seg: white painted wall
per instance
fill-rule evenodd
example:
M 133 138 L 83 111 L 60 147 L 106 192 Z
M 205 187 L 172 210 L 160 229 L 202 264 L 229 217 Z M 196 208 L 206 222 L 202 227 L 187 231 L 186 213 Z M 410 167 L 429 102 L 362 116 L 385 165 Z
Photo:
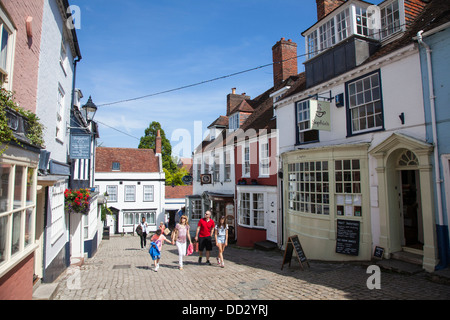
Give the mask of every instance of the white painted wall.
M 61 41 L 66 28 L 60 13 L 56 0 L 44 1 L 44 8 L 40 54 L 36 113 L 45 127 L 44 136 L 46 150 L 51 152 L 51 159 L 64 163 L 66 163 L 68 150 L 69 138 L 64 128 L 64 140 L 60 141 L 56 139 L 56 121 L 58 106 L 58 85 L 60 84 L 65 93 L 64 100 L 65 110 L 63 116 L 64 123 L 69 122 L 71 100 L 73 73 L 73 56 L 68 41 L 66 41 L 66 48 L 67 58 L 64 64 L 64 72 L 60 63 Z

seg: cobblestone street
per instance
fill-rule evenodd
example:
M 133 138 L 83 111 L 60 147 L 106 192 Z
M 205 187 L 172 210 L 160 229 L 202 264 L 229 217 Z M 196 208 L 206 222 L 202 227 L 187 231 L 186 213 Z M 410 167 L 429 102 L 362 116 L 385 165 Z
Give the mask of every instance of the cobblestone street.
M 72 266 L 59 279 L 59 285 L 54 300 L 125 300 L 133 299 L 156 300 L 354 300 L 437 299 L 450 300 L 450 286 L 429 281 L 425 272 L 420 273 L 412 276 L 387 272 L 381 273 L 381 289 L 368 290 L 366 283 L 369 277 L 364 266 L 353 264 L 310 262 L 311 267 L 302 271 L 294 256 L 290 268 L 287 264 L 281 271 L 283 254 L 279 251 L 266 251 L 242 249 L 229 246 L 225 251 L 225 268 L 221 268 L 216 264 L 217 249 L 212 251 L 211 266 L 197 264 L 198 254 L 186 257 L 183 271 L 178 270 L 178 256 L 176 246 L 164 244 L 159 272 L 155 272 L 148 250 L 140 250 L 139 237 L 127 236 L 118 236 L 102 242 L 95 256 L 86 260 L 82 267 Z

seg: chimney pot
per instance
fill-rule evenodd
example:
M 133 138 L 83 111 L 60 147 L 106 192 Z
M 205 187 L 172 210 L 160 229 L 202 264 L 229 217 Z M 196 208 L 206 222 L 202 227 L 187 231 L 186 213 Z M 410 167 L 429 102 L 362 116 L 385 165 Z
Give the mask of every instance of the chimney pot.
M 232 94 L 235 94 L 236 92 L 236 88 L 232 88 Z

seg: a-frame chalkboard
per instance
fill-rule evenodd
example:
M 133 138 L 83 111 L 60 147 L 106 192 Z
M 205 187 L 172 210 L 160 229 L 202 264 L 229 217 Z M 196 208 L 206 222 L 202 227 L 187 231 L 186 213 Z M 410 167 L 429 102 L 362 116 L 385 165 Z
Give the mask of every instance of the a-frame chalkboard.
M 291 265 L 291 261 L 294 249 L 296 250 L 298 260 L 302 269 L 304 270 L 304 264 L 305 264 L 309 267 L 310 267 L 309 263 L 306 257 L 297 234 L 288 238 L 283 259 L 283 261 L 281 269 L 283 270 L 284 265 L 289 262 L 289 266 Z

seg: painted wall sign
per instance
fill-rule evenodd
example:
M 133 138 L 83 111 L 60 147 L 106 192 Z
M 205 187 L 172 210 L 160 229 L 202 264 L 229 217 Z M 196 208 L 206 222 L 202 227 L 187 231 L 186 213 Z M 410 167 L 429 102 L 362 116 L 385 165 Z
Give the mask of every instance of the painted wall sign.
M 314 100 L 310 100 L 310 128 L 316 130 L 331 131 L 330 108 L 330 102 Z

